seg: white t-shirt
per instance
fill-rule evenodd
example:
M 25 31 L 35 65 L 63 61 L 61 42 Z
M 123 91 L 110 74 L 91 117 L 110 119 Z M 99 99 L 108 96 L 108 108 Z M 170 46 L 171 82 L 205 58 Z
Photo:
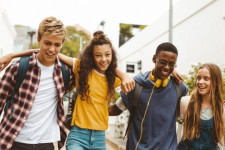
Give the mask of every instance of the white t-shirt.
M 60 130 L 59 126 L 57 122 L 57 111 L 56 113 L 58 98 L 56 88 L 56 86 L 53 79 L 53 75 L 54 65 L 47 67 L 42 65 L 37 58 L 38 65 L 41 69 L 41 76 L 39 86 L 34 102 L 29 115 L 26 122 L 20 132 L 15 141 L 23 143 L 31 144 L 46 143 L 50 143 L 55 142 L 60 140 Z

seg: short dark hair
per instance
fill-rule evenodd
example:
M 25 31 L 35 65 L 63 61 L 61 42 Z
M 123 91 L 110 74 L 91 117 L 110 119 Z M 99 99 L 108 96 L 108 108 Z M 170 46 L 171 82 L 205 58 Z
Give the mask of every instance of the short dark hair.
M 159 52 L 163 51 L 167 51 L 172 52 L 178 55 L 178 51 L 176 47 L 171 43 L 169 42 L 164 42 L 166 43 L 162 43 L 157 47 L 155 55 L 157 56 Z

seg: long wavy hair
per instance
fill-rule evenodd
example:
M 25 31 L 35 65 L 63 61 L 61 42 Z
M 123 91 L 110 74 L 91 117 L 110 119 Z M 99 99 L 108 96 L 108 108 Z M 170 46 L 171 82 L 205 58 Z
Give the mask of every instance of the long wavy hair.
M 210 80 L 211 84 L 210 89 L 210 94 L 209 94 L 211 101 L 211 105 L 213 117 L 213 136 L 214 142 L 219 143 L 223 145 L 222 137 L 224 136 L 224 127 L 223 110 L 223 106 L 224 102 L 223 97 L 223 93 L 222 76 L 220 68 L 216 65 L 207 63 L 209 64 L 204 64 L 200 66 L 199 70 L 205 68 L 209 71 L 210 75 Z M 200 116 L 202 100 L 201 96 L 199 93 L 195 83 L 195 87 L 191 95 L 189 104 L 184 118 L 184 122 L 183 139 L 186 139 L 191 140 L 195 138 L 199 138 L 200 136 Z
M 93 38 L 85 48 L 80 54 L 79 56 L 80 62 L 80 69 L 78 73 L 79 75 L 79 88 L 81 96 L 81 100 L 85 100 L 89 101 L 90 100 L 89 93 L 90 93 L 88 81 L 88 77 L 92 70 L 96 68 L 96 65 L 94 60 L 93 53 L 94 46 L 98 45 L 102 45 L 107 44 L 109 45 L 112 51 L 112 60 L 110 64 L 105 73 L 107 81 L 108 89 L 107 95 L 106 99 L 110 101 L 114 95 L 115 93 L 115 85 L 114 87 L 115 79 L 115 70 L 117 66 L 117 60 L 116 53 L 113 47 L 111 42 L 107 36 L 101 31 L 97 31 L 93 34 Z

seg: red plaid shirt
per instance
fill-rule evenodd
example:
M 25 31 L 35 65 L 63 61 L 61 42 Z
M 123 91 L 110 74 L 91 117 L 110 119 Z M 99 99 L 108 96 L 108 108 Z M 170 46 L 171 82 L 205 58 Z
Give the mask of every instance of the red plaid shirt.
M 17 136 L 25 123 L 28 117 L 33 104 L 33 102 L 37 92 L 39 86 L 41 69 L 37 65 L 36 57 L 34 53 L 30 56 L 27 72 L 26 76 L 21 85 L 19 89 L 19 92 L 15 93 L 14 101 L 13 106 L 14 111 L 13 116 L 10 120 L 9 117 L 11 112 L 11 108 L 10 104 L 4 115 L 0 125 L 0 149 L 10 149 Z M 66 137 L 67 136 L 65 126 L 64 127 L 65 119 L 63 101 L 63 97 L 65 93 L 64 85 L 61 68 L 61 64 L 57 57 L 55 64 L 53 75 L 53 79 L 55 83 L 58 94 L 57 113 L 57 121 L 60 127 L 60 131 L 61 141 L 58 142 L 59 149 L 63 147 Z M 0 82 L 0 115 L 7 100 L 11 100 L 11 94 L 14 89 L 15 82 L 14 78 L 17 73 L 19 64 L 18 62 L 8 67 L 3 77 Z M 74 75 L 71 71 L 70 81 L 67 92 L 71 90 L 75 84 L 74 79 Z

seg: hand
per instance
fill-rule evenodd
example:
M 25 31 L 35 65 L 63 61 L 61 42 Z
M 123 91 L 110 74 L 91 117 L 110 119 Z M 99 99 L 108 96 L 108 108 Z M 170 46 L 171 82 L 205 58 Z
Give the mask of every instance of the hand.
M 30 49 L 33 50 L 34 53 L 39 53 L 40 51 L 40 49 Z
M 8 67 L 8 65 L 12 60 L 12 58 L 10 54 L 0 57 L 0 73 L 7 65 Z
M 126 74 L 125 74 L 123 78 L 122 77 L 121 90 L 122 90 L 124 94 L 128 94 L 131 90 L 133 90 L 135 86 L 135 82 L 133 78 Z
M 182 74 L 180 74 L 174 70 L 172 73 L 172 74 L 175 79 L 177 83 L 182 83 L 184 80 L 182 76 L 180 75 Z

